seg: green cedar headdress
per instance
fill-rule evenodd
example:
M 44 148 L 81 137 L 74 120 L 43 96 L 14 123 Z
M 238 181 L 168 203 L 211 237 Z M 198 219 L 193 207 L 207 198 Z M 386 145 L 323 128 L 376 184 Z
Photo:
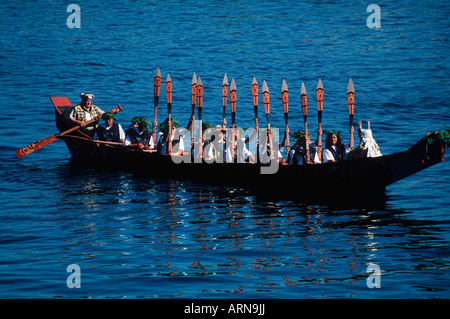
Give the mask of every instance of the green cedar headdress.
M 139 124 L 140 117 L 136 117 L 138 116 L 134 117 L 129 121 L 133 124 L 137 124 L 135 123 Z
M 150 122 L 145 118 L 140 118 L 137 120 L 138 126 L 138 127 L 143 128 L 145 130 L 149 130 L 150 126 Z
M 205 132 L 207 129 L 212 128 L 214 127 L 208 122 L 202 122 L 202 132 Z
M 341 132 L 336 130 L 330 130 L 326 132 L 326 135 L 327 137 L 333 134 L 335 134 L 338 138 L 342 138 Z
M 108 112 L 103 113 L 102 118 L 102 119 L 106 120 L 110 119 L 117 120 L 117 117 L 115 115 L 108 111 Z
M 159 131 L 163 132 L 167 130 L 168 130 L 168 118 L 167 118 L 163 121 L 165 122 L 160 123 L 158 127 Z M 173 127 L 174 125 L 177 129 L 179 126 L 179 121 L 175 120 L 176 119 L 171 119 L 172 125 Z
M 297 142 L 301 139 L 305 139 L 305 132 L 303 130 L 299 130 L 295 132 L 291 135 L 296 143 Z M 308 137 L 311 138 L 310 134 L 308 134 Z

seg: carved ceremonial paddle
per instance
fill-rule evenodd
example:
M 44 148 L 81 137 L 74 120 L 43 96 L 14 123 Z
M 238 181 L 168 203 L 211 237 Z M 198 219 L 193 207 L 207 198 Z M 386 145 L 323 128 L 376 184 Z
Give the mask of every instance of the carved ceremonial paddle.
M 200 77 L 198 77 L 197 80 L 196 89 L 197 105 L 199 121 L 199 134 L 198 138 L 199 142 L 199 157 L 201 158 L 203 157 L 202 136 L 202 112 L 203 92 L 203 85 Z
M 305 86 L 303 82 L 301 84 L 301 102 L 303 115 L 305 132 L 305 148 L 306 164 L 310 164 L 310 156 L 308 140 L 307 118 L 307 96 Z
M 224 131 L 226 128 L 226 106 L 227 102 L 228 86 L 228 82 L 227 75 L 225 74 L 223 79 L 222 88 L 222 100 L 223 112 L 223 116 L 222 127 Z
M 157 119 L 157 110 L 160 92 L 161 80 L 161 73 L 159 67 L 158 67 L 155 73 L 154 80 L 154 119 L 152 131 L 152 137 L 155 145 L 157 145 L 156 139 Z
M 272 145 L 271 127 L 270 124 L 270 98 L 269 89 L 267 84 L 265 80 L 263 81 L 262 90 L 263 102 L 264 106 L 267 123 L 267 141 L 263 147 L 266 149 L 268 144 Z M 273 156 L 273 154 L 271 154 L 271 159 Z
M 287 149 L 286 151 L 287 157 L 285 158 L 288 158 L 290 150 L 289 136 L 288 131 L 289 131 L 288 124 L 288 87 L 284 79 L 282 81 L 281 94 L 282 92 L 282 101 L 284 114 L 285 122 L 285 145 Z
M 259 138 L 258 113 L 258 84 L 255 77 L 253 77 L 252 84 L 252 94 L 254 110 L 255 118 L 256 141 L 256 147 L 257 151 L 259 149 L 258 144 L 259 146 Z M 256 161 L 259 162 L 259 152 L 256 152 Z
M 351 77 L 350 79 L 347 88 L 348 107 L 349 109 L 350 128 L 354 127 L 353 126 L 354 108 L 354 97 L 355 91 L 353 83 Z M 350 147 L 352 151 L 354 148 L 354 141 L 353 132 L 351 132 L 350 137 Z
M 321 132 L 322 132 L 322 121 L 323 101 L 323 87 L 321 79 L 319 79 L 318 82 L 316 89 L 317 110 L 318 112 L 318 122 L 319 132 Z M 319 133 L 318 136 L 318 140 L 317 149 L 319 161 L 322 162 L 322 147 L 321 134 Z
M 172 142 L 171 138 L 172 132 L 172 123 L 171 114 L 172 94 L 172 81 L 169 74 L 168 73 L 166 80 L 166 96 L 168 112 L 168 123 L 169 127 L 168 128 L 168 144 L 167 151 L 170 156 L 172 153 Z
M 197 79 L 195 71 L 191 82 L 191 117 L 190 121 L 188 125 L 188 129 L 190 130 L 191 134 L 191 151 L 194 147 L 194 131 L 195 115 L 196 95 L 196 91 Z
M 232 135 L 231 139 L 232 143 L 232 154 L 234 160 L 236 156 L 236 151 L 235 130 L 235 119 L 236 109 L 237 93 L 236 84 L 234 78 L 233 78 L 230 85 L 230 106 L 232 122 Z

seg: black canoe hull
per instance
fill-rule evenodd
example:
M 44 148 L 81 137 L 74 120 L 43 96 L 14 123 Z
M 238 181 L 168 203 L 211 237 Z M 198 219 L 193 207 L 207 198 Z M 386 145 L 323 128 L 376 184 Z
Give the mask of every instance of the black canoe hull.
M 296 166 L 290 165 L 279 165 L 275 174 L 262 174 L 261 165 L 245 163 L 195 163 L 191 158 L 186 158 L 186 162 L 177 163 L 181 157 L 173 159 L 170 155 L 130 150 L 120 147 L 114 147 L 102 145 L 98 146 L 94 143 L 77 139 L 72 137 L 61 137 L 66 143 L 72 154 L 72 160 L 74 164 L 92 167 L 138 171 L 149 175 L 188 179 L 201 182 L 261 189 L 271 191 L 280 185 L 285 186 L 283 191 L 290 191 L 300 196 L 330 193 L 330 195 L 341 196 L 351 194 L 369 195 L 384 194 L 386 186 L 437 163 L 443 160 L 441 154 L 425 162 L 418 151 L 413 148 L 407 151 L 385 156 L 350 160 L 334 163 Z
M 177 163 L 181 159 L 154 152 L 135 151 L 116 146 L 104 145 L 99 146 L 91 140 L 73 134 L 69 136 L 61 136 L 72 155 L 72 163 L 85 166 L 138 171 L 149 175 L 188 179 L 210 184 L 228 185 L 259 189 L 269 192 L 276 188 L 284 192 L 289 192 L 299 197 L 320 194 L 323 198 L 325 194 L 336 197 L 353 195 L 377 196 L 384 193 L 387 186 L 444 160 L 444 144 L 437 138 L 429 145 L 425 156 L 425 142 L 421 140 L 406 151 L 389 155 L 373 158 L 361 158 L 332 163 L 296 166 L 292 165 L 279 165 L 274 174 L 262 174 L 260 165 L 245 163 L 195 163 L 191 158 L 185 158 L 185 162 Z M 59 107 L 55 103 L 56 124 L 61 133 L 72 125 L 66 118 L 71 105 Z

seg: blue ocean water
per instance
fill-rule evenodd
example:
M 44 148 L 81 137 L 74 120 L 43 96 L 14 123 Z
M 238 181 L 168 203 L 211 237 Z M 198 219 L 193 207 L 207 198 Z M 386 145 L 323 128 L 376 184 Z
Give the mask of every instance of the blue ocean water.
M 0 24 L 0 214 L 0 298 L 352 298 L 449 298 L 450 165 L 447 160 L 387 188 L 387 201 L 380 208 L 351 206 L 355 196 L 348 193 L 348 208 L 273 198 L 244 189 L 196 184 L 186 181 L 144 177 L 132 173 L 77 169 L 69 165 L 70 154 L 63 142 L 56 142 L 20 160 L 14 150 L 57 132 L 50 96 L 66 96 L 76 104 L 82 91 L 95 93 L 95 104 L 106 110 L 121 104 L 125 110 L 117 116 L 124 127 L 135 114 L 153 118 L 153 74 L 159 66 L 164 80 L 169 72 L 173 83 L 172 117 L 187 123 L 190 112 L 190 84 L 194 71 L 204 84 L 203 119 L 215 124 L 221 124 L 221 85 L 224 74 L 237 82 L 237 126 L 253 126 L 251 83 L 253 76 L 261 83 L 265 79 L 271 92 L 271 125 L 282 128 L 284 124 L 280 85 L 284 78 L 289 86 L 291 131 L 303 128 L 300 101 L 300 84 L 304 82 L 309 96 L 309 130 L 317 130 L 313 92 L 320 77 L 324 86 L 324 129 L 339 129 L 348 140 L 347 82 L 351 76 L 355 86 L 355 121 L 369 121 L 383 155 L 405 150 L 428 132 L 450 127 L 449 82 L 449 4 L 445 1 L 378 1 L 382 28 L 372 29 L 367 24 L 369 2 L 327 1 L 134 1 L 79 1 L 81 28 L 68 28 L 68 2 L 40 1 L 2 3 L 3 15 Z M 81 288 L 68 288 L 68 265 L 79 265 Z M 380 288 L 369 288 L 371 263 L 380 268 Z M 163 88 L 158 112 L 160 121 L 167 116 Z M 276 189 L 296 185 L 269 185 Z M 263 111 L 260 106 L 260 121 L 264 123 Z

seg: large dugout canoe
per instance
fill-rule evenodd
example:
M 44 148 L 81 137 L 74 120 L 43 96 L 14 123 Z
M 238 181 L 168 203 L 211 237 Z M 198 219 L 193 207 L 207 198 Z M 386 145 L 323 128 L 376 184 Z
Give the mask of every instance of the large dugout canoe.
M 188 179 L 202 182 L 226 185 L 230 185 L 267 190 L 271 192 L 277 189 L 284 193 L 289 192 L 299 197 L 330 196 L 334 197 L 362 195 L 374 197 L 384 195 L 387 186 L 444 160 L 445 144 L 449 145 L 448 137 L 445 141 L 438 132 L 433 132 L 424 137 L 406 151 L 373 158 L 364 158 L 345 160 L 340 162 L 309 165 L 279 165 L 278 170 L 273 174 L 261 174 L 261 169 L 264 165 L 245 163 L 194 163 L 177 163 L 168 155 L 155 152 L 137 151 L 130 150 L 123 147 L 100 144 L 76 134 L 64 135 L 57 137 L 65 142 L 72 156 L 71 161 L 79 165 L 126 170 L 135 170 L 149 175 Z M 68 120 L 68 115 L 73 107 L 70 101 L 65 97 L 50 97 L 55 107 L 56 125 L 59 131 L 62 132 L 72 127 L 73 123 Z

